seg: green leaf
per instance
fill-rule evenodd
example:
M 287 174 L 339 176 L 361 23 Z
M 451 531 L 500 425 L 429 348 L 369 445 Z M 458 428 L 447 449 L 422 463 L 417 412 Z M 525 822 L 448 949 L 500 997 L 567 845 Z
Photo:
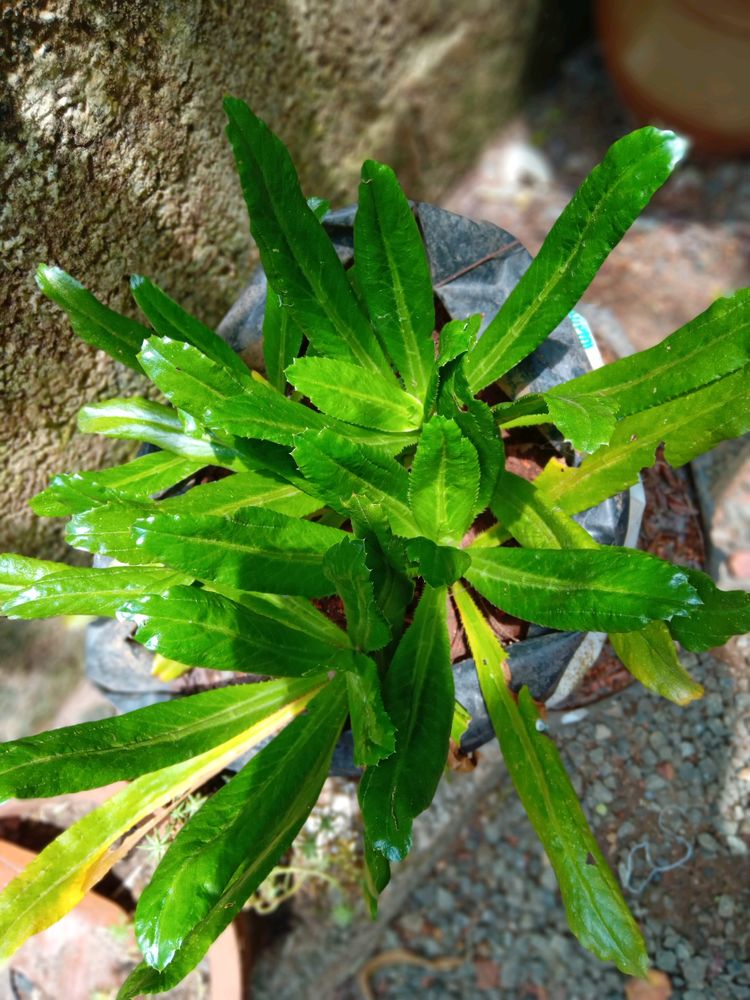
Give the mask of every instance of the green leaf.
M 147 555 L 139 550 L 132 532 L 134 521 L 147 515 L 158 507 L 152 501 L 126 501 L 117 499 L 113 502 L 90 508 L 72 516 L 66 527 L 65 539 L 73 548 L 99 555 L 105 555 L 122 563 L 136 565 L 140 563 L 162 563 L 162 558 Z
M 214 361 L 241 376 L 246 376 L 248 372 L 247 366 L 229 345 L 217 333 L 187 312 L 147 278 L 135 274 L 131 279 L 130 286 L 134 298 L 160 337 L 189 343 Z
M 485 510 L 488 506 L 494 492 L 498 476 L 504 467 L 505 458 L 504 447 L 491 410 L 484 402 L 469 397 L 462 399 L 463 409 L 460 405 L 455 407 L 452 416 L 464 435 L 476 449 L 480 471 L 480 482 L 474 509 L 475 515 Z
M 347 672 L 346 677 L 349 712 L 354 741 L 354 763 L 359 767 L 371 766 L 390 756 L 395 750 L 395 729 L 382 701 L 381 684 L 376 665 L 371 658 L 358 652 L 355 656 L 356 670 Z
M 154 513 L 135 521 L 131 530 L 140 554 L 193 574 L 199 580 L 224 584 L 244 590 L 318 597 L 332 594 L 333 588 L 323 569 L 325 551 L 345 537 L 341 530 L 290 517 L 267 509 L 247 507 L 229 516 Z
M 441 328 L 439 338 L 439 351 L 437 361 L 438 367 L 442 367 L 467 352 L 476 339 L 482 320 L 482 314 L 474 314 L 466 318 L 450 320 Z
M 493 504 L 493 510 L 521 544 L 532 548 L 601 549 L 588 532 L 567 515 L 545 503 L 535 485 L 513 475 L 505 473 L 500 478 Z M 668 630 L 662 621 L 654 621 L 637 631 L 611 634 L 611 642 L 621 660 L 632 674 L 646 687 L 660 695 L 681 704 L 701 696 L 703 688 L 693 681 L 680 663 Z M 703 612 L 703 605 L 690 610 L 690 616 Z M 689 582 L 695 586 L 689 571 L 685 571 Z M 689 621 L 675 617 L 672 622 Z M 696 586 L 699 597 L 704 598 Z
M 438 544 L 452 544 L 459 543 L 472 521 L 476 505 L 480 474 L 477 452 L 469 440 L 463 437 L 457 423 L 440 416 L 434 416 L 424 427 L 413 462 L 409 483 L 409 502 L 420 533 Z
M 457 700 L 455 700 L 451 731 L 451 739 L 458 747 L 472 720 L 472 717 L 468 710 Z
M 697 652 L 701 652 L 724 644 L 730 637 L 750 632 L 750 595 L 745 591 L 723 591 L 716 587 L 712 579 L 704 573 L 691 569 L 685 569 L 686 574 L 690 583 L 696 590 L 703 604 L 695 608 L 683 619 L 673 619 L 669 624 L 670 633 L 686 649 Z
M 280 623 L 285 626 L 299 631 L 332 647 L 343 649 L 350 649 L 352 645 L 348 633 L 338 626 L 313 604 L 303 597 L 233 591 L 229 588 L 221 587 L 220 592 L 259 615 Z
M 548 395 L 546 399 L 550 422 L 556 425 L 565 439 L 571 442 L 580 451 L 589 453 L 609 442 L 615 429 L 616 421 L 615 412 L 598 397 L 580 399 L 568 394 L 559 393 L 554 395 Z
M 316 357 L 298 358 L 287 370 L 287 377 L 293 386 L 309 398 L 316 407 L 326 413 L 335 415 L 338 419 L 364 427 L 394 432 L 406 432 L 418 429 L 422 421 L 422 405 L 418 399 L 402 390 L 393 380 L 375 372 L 364 371 L 359 366 L 339 360 Z
M 325 553 L 323 571 L 331 581 L 344 603 L 348 633 L 354 648 L 365 652 L 380 649 L 387 644 L 390 638 L 390 629 L 376 602 L 372 574 L 366 562 L 366 546 L 364 541 L 347 536 Z
M 684 155 L 686 142 L 672 133 L 648 126 L 623 137 L 611 147 L 602 163 L 592 171 L 552 228 L 538 254 L 468 357 L 467 374 L 471 388 L 475 393 L 499 378 L 535 349 L 566 316 L 579 300 L 608 255 Z
M 10 597 L 26 589 L 46 576 L 61 573 L 72 568 L 65 564 L 22 556 L 10 553 L 1 553 L 0 558 L 0 600 L 6 600 Z
M 364 859 L 363 890 L 366 903 L 372 919 L 377 916 L 378 908 L 378 897 L 390 882 L 391 874 L 389 861 L 377 850 L 373 847 L 365 834 L 364 839 Z
M 507 529 L 511 536 L 526 548 L 539 549 L 598 549 L 598 545 L 585 529 L 557 508 L 546 502 L 541 492 L 536 485 L 514 474 L 503 471 L 499 477 L 492 503 L 492 511 Z
M 335 681 L 312 699 L 305 715 L 297 718 L 206 803 L 180 831 L 139 900 L 135 920 L 136 937 L 150 968 L 141 965 L 129 978 L 121 995 L 128 997 L 170 988 L 190 971 L 290 847 L 319 796 L 346 713 L 341 685 Z
M 98 349 L 105 351 L 117 360 L 140 373 L 141 369 L 136 356 L 144 339 L 150 335 L 148 328 L 108 308 L 100 302 L 77 281 L 60 268 L 39 264 L 36 274 L 36 281 L 43 294 L 65 310 L 76 334 L 82 339 Z
M 321 428 L 324 423 L 320 415 L 284 396 L 267 384 L 252 377 L 248 371 L 241 376 L 208 358 L 190 344 L 152 337 L 148 340 L 139 356 L 143 367 L 153 382 L 174 405 L 186 411 L 210 428 L 220 428 L 239 435 L 289 445 L 293 444 L 295 435 L 311 428 Z
M 237 473 L 219 480 L 194 487 L 184 494 L 159 501 L 158 511 L 173 514 L 199 514 L 230 515 L 245 507 L 263 507 L 291 517 L 300 518 L 319 510 L 323 505 L 322 501 L 308 495 L 270 472 L 253 472 Z
M 118 613 L 118 619 L 133 622 L 139 627 L 135 639 L 147 648 L 184 664 L 272 676 L 301 676 L 318 674 L 332 668 L 351 668 L 351 654 L 320 639 L 289 627 L 218 594 L 195 588 L 177 586 L 161 596 L 151 595 L 124 603 Z
M 549 858 L 558 881 L 571 929 L 580 942 L 602 960 L 612 961 L 626 974 L 644 977 L 649 965 L 645 942 L 589 827 L 566 772 L 559 753 L 543 722 L 527 688 L 522 688 L 517 703 L 508 686 L 503 664 L 507 656 L 466 591 L 458 584 L 453 592 L 476 665 L 482 691 L 511 779 L 533 826 Z
M 281 303 L 318 351 L 327 356 L 352 361 L 369 370 L 387 373 L 390 367 L 377 340 L 348 283 L 344 269 L 329 238 L 305 200 L 290 156 L 283 144 L 242 101 L 227 97 L 223 103 L 228 118 L 227 133 L 232 146 L 254 237 L 269 284 L 280 297 Z
M 187 478 L 203 467 L 203 462 L 160 451 L 144 455 L 123 465 L 89 472 L 56 475 L 52 479 L 49 487 L 31 499 L 30 505 L 36 514 L 44 516 L 66 516 L 86 510 L 95 505 L 111 501 L 111 490 L 129 498 L 143 499 L 167 489 Z
M 138 824 L 156 810 L 199 788 L 234 760 L 258 744 L 304 710 L 314 692 L 308 692 L 270 716 L 245 729 L 236 736 L 196 757 L 142 776 L 63 832 L 36 857 L 6 888 L 0 896 L 0 961 L 5 961 L 32 935 L 46 929 L 72 909 L 85 895 L 148 829 L 148 825 L 138 828 Z
M 118 566 L 94 569 L 73 567 L 44 576 L 31 586 L 15 594 L 0 609 L 3 615 L 15 619 L 31 619 L 51 617 L 59 615 L 93 615 L 114 617 L 120 606 L 136 595 L 160 593 L 173 586 L 187 582 L 191 579 L 183 573 L 161 568 L 141 566 Z
M 680 661 L 667 625 L 657 621 L 636 632 L 614 634 L 610 638 L 613 649 L 632 675 L 647 688 L 679 705 L 684 705 L 703 696 L 704 688 L 692 679 Z
M 293 456 L 302 472 L 317 494 L 336 510 L 345 514 L 351 513 L 351 499 L 361 494 L 369 503 L 379 505 L 395 533 L 409 536 L 419 534 L 409 507 L 407 498 L 409 475 L 401 465 L 368 446 L 352 442 L 328 429 L 317 433 L 307 433 L 298 437 Z
M 383 683 L 383 698 L 386 710 L 396 728 L 396 750 L 390 757 L 367 769 L 360 785 L 359 798 L 367 835 L 375 848 L 391 861 L 404 859 L 411 847 L 413 819 L 430 805 L 443 771 L 448 750 L 454 702 L 454 689 L 446 615 L 446 590 L 427 587 L 423 591 L 412 622 L 400 642 Z
M 546 484 L 544 491 L 545 499 L 568 513 L 574 513 L 586 509 L 635 484 L 641 469 L 652 466 L 657 447 L 664 442 L 666 460 L 676 468 L 705 452 L 721 441 L 739 436 L 750 429 L 750 365 L 705 387 L 641 413 L 636 413 L 618 422 L 610 444 L 597 450 L 578 467 Z
M 374 533 L 367 531 L 364 536 L 367 553 L 367 563 L 372 572 L 375 600 L 390 628 L 393 635 L 401 635 L 405 614 L 414 594 L 414 584 L 400 569 L 394 566 L 386 551 L 389 543 L 401 544 L 401 540 L 392 537 L 380 539 Z
M 304 331 L 294 320 L 289 310 L 283 307 L 279 297 L 269 285 L 267 289 L 263 325 L 263 353 L 266 376 L 270 384 L 280 392 L 284 393 L 286 385 L 285 371 L 299 353 L 304 337 Z M 308 199 L 308 204 L 320 221 L 330 208 L 329 202 L 317 199 Z
M 564 393 L 530 394 L 510 403 L 499 403 L 493 411 L 499 425 L 507 429 L 553 423 L 578 450 L 589 452 L 609 442 L 616 424 L 616 408 L 607 404 L 595 395 L 578 397 L 572 392 Z M 574 384 L 568 381 L 564 387 Z
M 321 686 L 325 678 L 285 679 L 255 684 L 233 685 L 157 704 L 120 716 L 53 730 L 0 745 L 0 800 L 15 798 L 49 797 L 99 787 L 118 780 L 130 780 L 198 755 L 234 737 L 291 702 Z
M 240 471 L 257 468 L 259 463 L 240 441 L 225 444 L 206 434 L 197 436 L 186 433 L 178 413 L 171 407 L 137 397 L 127 399 L 112 399 L 84 406 L 78 416 L 78 429 L 86 433 L 95 433 L 118 439 L 146 442 L 185 458 L 198 461 L 204 464 L 213 464 Z
M 747 365 L 750 361 L 750 289 L 742 289 L 730 297 L 720 298 L 705 311 L 654 347 L 621 359 L 556 387 L 544 395 L 547 401 L 560 397 L 580 402 L 580 406 L 603 405 L 623 417 L 648 409 L 700 388 Z
M 467 580 L 486 598 L 509 614 L 542 626 L 560 629 L 629 632 L 658 619 L 665 620 L 688 614 L 700 601 L 685 572 L 646 553 L 612 546 L 595 550 L 568 550 L 562 551 L 500 548 L 471 550 L 472 565 L 466 574 Z
M 408 390 L 424 403 L 431 374 L 435 366 L 435 351 L 432 336 L 435 325 L 435 314 L 431 275 L 424 244 L 411 208 L 391 167 L 367 159 L 362 167 L 358 206 L 354 226 L 354 249 L 357 266 L 357 283 L 375 329 Z
M 287 382 L 285 375 L 286 369 L 298 355 L 304 339 L 304 331 L 293 319 L 288 309 L 283 307 L 277 294 L 268 285 L 266 295 L 263 325 L 263 351 L 266 377 L 271 385 L 280 393 L 284 393 Z
M 407 554 L 417 564 L 419 575 L 423 577 L 430 586 L 439 587 L 452 584 L 463 575 L 471 564 L 471 558 L 468 552 L 452 546 L 440 546 L 425 538 L 410 539 L 407 543 Z

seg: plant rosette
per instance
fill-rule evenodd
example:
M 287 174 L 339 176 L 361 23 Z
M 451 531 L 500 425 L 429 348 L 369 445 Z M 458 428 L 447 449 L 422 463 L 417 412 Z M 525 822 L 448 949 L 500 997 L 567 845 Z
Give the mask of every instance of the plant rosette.
M 513 691 L 508 652 L 489 622 L 497 611 L 541 629 L 608 634 L 619 657 L 642 685 L 682 705 L 703 694 L 679 661 L 676 646 L 703 651 L 750 627 L 750 595 L 719 591 L 707 575 L 619 544 L 602 545 L 573 517 L 633 487 L 659 450 L 674 467 L 750 429 L 750 291 L 723 298 L 654 348 L 550 387 L 542 382 L 513 400 L 494 393 L 570 314 L 606 257 L 682 157 L 684 142 L 650 126 L 616 142 L 555 223 L 542 248 L 493 315 L 436 316 L 430 263 L 414 212 L 389 167 L 366 161 L 353 228 L 354 265 L 345 269 L 323 224 L 326 203 L 305 200 L 287 149 L 242 102 L 227 98 L 228 131 L 269 291 L 262 320 L 265 376 L 249 370 L 231 346 L 143 276 L 131 279 L 132 292 L 150 327 L 112 312 L 60 268 L 40 266 L 38 284 L 66 312 L 79 336 L 150 378 L 168 403 L 122 398 L 87 405 L 78 417 L 80 430 L 153 444 L 162 450 L 108 470 L 59 476 L 31 503 L 41 515 L 69 517 L 66 536 L 74 547 L 115 560 L 109 567 L 83 569 L 10 555 L 0 557 L 3 612 L 18 619 L 84 613 L 115 618 L 132 628 L 134 642 L 159 655 L 162 676 L 197 667 L 270 678 L 198 692 L 101 721 L 28 737 L 0 747 L 0 798 L 56 795 L 126 780 L 127 786 L 60 836 L 0 895 L 0 958 L 68 911 L 111 865 L 126 834 L 130 843 L 159 815 L 252 749 L 262 747 L 179 831 L 138 902 L 134 927 L 144 960 L 121 987 L 120 1000 L 171 989 L 191 970 L 289 848 L 317 799 L 347 719 L 351 728 L 364 828 L 364 893 L 374 913 L 393 864 L 408 855 L 413 819 L 428 807 L 443 773 L 451 739 L 460 740 L 470 713 L 457 701 L 447 618 L 450 606 L 476 666 L 481 694 L 514 785 L 550 859 L 573 932 L 593 953 L 631 975 L 644 975 L 649 964 L 643 937 L 595 840 L 528 684 Z M 550 427 L 583 457 L 577 466 L 552 458 L 532 483 L 506 467 L 506 436 L 519 427 Z M 165 494 L 209 464 L 231 474 L 172 495 Z M 328 600 L 344 610 L 335 621 L 320 610 Z
M 531 263 L 531 256 L 515 237 L 492 223 L 470 220 L 428 203 L 412 204 L 429 263 L 436 310 L 443 311 L 446 322 L 481 313 L 480 336 Z M 114 620 L 100 619 L 87 628 L 87 673 L 120 711 L 129 711 L 222 682 L 222 675 L 196 670 L 176 678 L 153 653 L 129 641 L 131 626 Z M 537 703 L 547 702 L 556 694 L 566 698 L 592 667 L 604 643 L 605 633 L 564 632 L 533 627 L 530 634 L 507 647 L 512 689 L 517 692 L 525 684 Z M 507 398 L 549 390 L 604 364 L 589 326 L 581 315 L 572 311 L 533 352 L 502 379 Z M 260 267 L 216 331 L 250 364 L 264 372 L 263 335 L 268 286 L 264 270 Z M 641 483 L 574 516 L 599 544 L 636 545 L 643 507 Z M 455 697 L 471 718 L 459 741 L 462 751 L 471 753 L 495 737 L 481 690 L 473 659 L 469 656 L 453 657 Z M 354 264 L 354 229 L 356 205 L 326 213 L 321 221 L 345 269 Z M 333 754 L 331 773 L 356 777 L 362 770 L 355 764 L 352 730 L 346 728 Z M 531 429 L 539 448 L 543 441 L 549 456 L 564 458 L 564 442 L 541 440 L 537 428 Z M 235 771 L 247 761 L 242 757 L 229 767 Z M 572 461 L 579 464 L 583 456 L 574 451 Z M 109 565 L 107 557 L 99 557 L 99 565 Z

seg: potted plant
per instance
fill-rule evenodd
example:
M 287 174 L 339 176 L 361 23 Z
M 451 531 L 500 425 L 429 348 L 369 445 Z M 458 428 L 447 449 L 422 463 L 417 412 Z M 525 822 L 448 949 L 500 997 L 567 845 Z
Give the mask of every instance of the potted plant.
M 442 323 L 481 312 L 486 325 L 531 263 L 531 256 L 514 236 L 491 223 L 473 221 L 426 202 L 411 204 L 428 260 L 436 309 L 442 316 Z M 211 685 L 223 675 L 195 669 L 185 672 L 131 641 L 129 624 L 99 617 L 87 630 L 86 667 L 88 676 L 122 713 Z M 605 640 L 602 633 L 574 632 L 536 628 L 533 635 L 525 635 L 526 625 L 518 620 L 505 623 L 499 637 L 512 639 L 507 648 L 512 688 L 517 691 L 525 684 L 536 701 L 545 703 L 581 682 L 583 672 L 593 663 Z M 534 391 L 549 390 L 604 363 L 583 317 L 571 312 L 534 351 L 502 379 L 510 398 Z M 216 331 L 253 367 L 265 371 L 264 335 L 269 289 L 264 271 L 259 267 Z M 460 740 L 460 753 L 470 753 L 495 737 L 480 690 L 475 667 L 453 615 L 449 621 L 456 699 L 472 716 Z M 599 543 L 635 545 L 645 500 L 640 484 L 574 516 Z M 528 441 L 528 427 L 513 432 L 520 440 L 505 439 L 506 461 L 529 477 L 552 457 L 563 457 L 564 442 L 536 434 L 536 442 Z M 345 269 L 353 264 L 356 205 L 323 214 L 321 221 Z M 345 730 L 333 754 L 331 773 L 358 776 L 361 772 L 354 762 L 351 730 Z M 204 469 L 175 488 L 179 493 L 223 473 L 223 469 Z M 51 512 L 42 496 L 34 502 L 39 512 Z M 95 564 L 108 565 L 107 555 L 96 555 Z M 242 757 L 229 767 L 234 771 L 246 762 Z M 269 322 L 273 324 L 274 302 L 270 303 Z M 141 446 L 144 453 L 156 448 L 150 443 Z
M 248 370 L 229 345 L 144 278 L 132 279 L 133 294 L 153 328 L 116 315 L 60 269 L 40 267 L 39 284 L 67 312 L 78 335 L 150 377 L 170 405 L 138 399 L 97 402 L 81 411 L 81 429 L 154 442 L 163 450 L 110 470 L 59 477 L 36 502 L 38 512 L 71 515 L 68 536 L 77 547 L 115 559 L 107 568 L 78 569 L 10 555 L 0 561 L 5 614 L 28 618 L 73 612 L 109 616 L 131 624 L 134 641 L 179 664 L 266 676 L 266 681 L 217 688 L 98 722 L 18 740 L 0 747 L 0 797 L 48 796 L 129 779 L 129 786 L 60 836 L 0 896 L 0 946 L 5 955 L 70 908 L 107 868 L 121 839 L 249 750 L 274 737 L 182 827 L 138 903 L 135 929 L 145 960 L 121 988 L 122 999 L 170 989 L 191 969 L 290 845 L 317 797 L 344 725 L 351 728 L 365 831 L 366 893 L 373 909 L 394 863 L 410 851 L 412 819 L 429 805 L 442 773 L 450 740 L 467 721 L 455 698 L 447 624 L 449 599 L 461 623 L 509 772 L 556 872 L 572 929 L 586 947 L 630 974 L 646 973 L 644 940 L 586 823 L 540 710 L 525 686 L 516 696 L 509 686 L 507 654 L 479 607 L 479 598 L 541 628 L 607 631 L 619 655 L 641 683 L 682 704 L 702 694 L 676 657 L 675 640 L 691 651 L 709 648 L 750 627 L 750 596 L 718 591 L 709 577 L 632 549 L 599 545 L 571 516 L 630 487 L 661 445 L 674 466 L 749 428 L 749 292 L 725 298 L 653 349 L 517 400 L 494 401 L 489 389 L 533 351 L 573 308 L 606 256 L 676 165 L 685 147 L 673 134 L 646 127 L 617 142 L 564 211 L 538 255 L 489 324 L 475 314 L 436 324 L 428 262 L 411 207 L 388 166 L 365 162 L 354 229 L 354 266 L 345 271 L 319 219 L 323 206 L 305 202 L 286 148 L 244 104 L 228 98 L 228 130 L 269 288 L 264 330 L 266 377 Z M 552 425 L 586 457 L 576 468 L 553 459 L 533 484 L 505 469 L 503 433 L 523 425 Z M 160 501 L 151 498 L 211 463 L 232 474 Z

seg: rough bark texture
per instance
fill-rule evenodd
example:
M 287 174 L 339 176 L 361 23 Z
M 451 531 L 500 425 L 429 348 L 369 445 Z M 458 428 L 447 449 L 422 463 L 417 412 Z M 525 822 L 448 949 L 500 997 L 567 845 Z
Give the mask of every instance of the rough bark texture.
M 137 391 L 137 377 L 74 338 L 64 317 L 34 288 L 33 273 L 38 261 L 62 265 L 113 307 L 131 311 L 125 278 L 134 270 L 148 275 L 210 324 L 217 322 L 245 281 L 253 262 L 243 204 L 222 129 L 221 97 L 228 92 L 244 98 L 289 143 L 307 190 L 341 204 L 353 198 L 359 164 L 366 155 L 392 162 L 411 196 L 435 198 L 512 110 L 537 11 L 537 0 L 272 0 L 229 4 L 214 0 L 134 0 L 102 4 L 89 0 L 51 0 L 46 4 L 10 0 L 1 14 L 0 59 L 6 61 L 0 98 L 0 239 L 2 328 L 0 458 L 4 467 L 0 547 L 47 556 L 62 553 L 60 524 L 33 518 L 25 503 L 54 472 L 98 465 L 117 454 L 117 445 L 75 434 L 75 413 L 85 401 Z

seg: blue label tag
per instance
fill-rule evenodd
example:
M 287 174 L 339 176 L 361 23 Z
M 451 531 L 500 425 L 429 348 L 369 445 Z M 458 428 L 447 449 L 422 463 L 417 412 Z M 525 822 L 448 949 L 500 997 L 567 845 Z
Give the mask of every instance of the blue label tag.
M 584 317 L 576 311 L 572 311 L 568 314 L 582 347 L 586 350 L 593 348 L 595 344 L 592 332 L 588 323 Z

